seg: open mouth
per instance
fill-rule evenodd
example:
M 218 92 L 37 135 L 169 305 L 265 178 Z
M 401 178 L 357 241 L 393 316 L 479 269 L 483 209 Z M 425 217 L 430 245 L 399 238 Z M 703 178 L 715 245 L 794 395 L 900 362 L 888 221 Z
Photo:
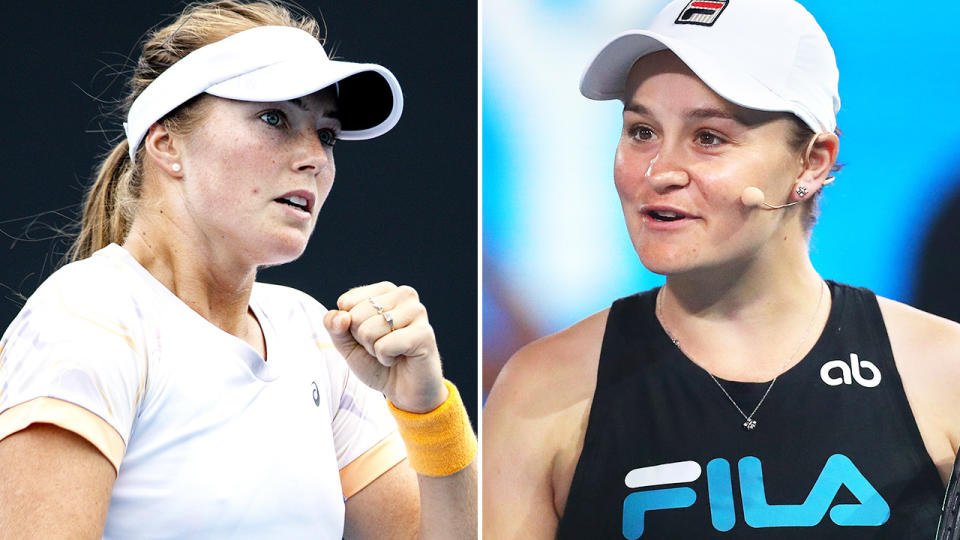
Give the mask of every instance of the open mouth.
M 298 196 L 290 196 L 286 197 L 275 199 L 275 202 L 283 203 L 298 209 L 305 212 L 309 212 L 308 202 L 305 198 Z
M 683 219 L 685 215 L 677 212 L 665 210 L 647 210 L 647 215 L 654 220 L 664 222 L 671 222 Z

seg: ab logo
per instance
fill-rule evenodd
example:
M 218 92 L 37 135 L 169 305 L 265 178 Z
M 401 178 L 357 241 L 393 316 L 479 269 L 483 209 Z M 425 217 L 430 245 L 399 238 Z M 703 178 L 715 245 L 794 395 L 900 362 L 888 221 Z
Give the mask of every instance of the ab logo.
M 838 526 L 878 526 L 884 524 L 890 516 L 890 509 L 887 503 L 847 456 L 840 454 L 830 456 L 803 504 L 769 505 L 767 501 L 760 458 L 749 456 L 739 459 L 738 466 L 741 504 L 746 525 L 755 528 L 784 527 L 811 527 L 820 523 L 828 513 L 831 520 Z M 644 520 L 646 512 L 691 507 L 697 500 L 697 494 L 691 487 L 675 487 L 630 493 L 624 500 L 623 509 L 622 535 L 629 540 L 636 540 L 644 534 Z M 720 532 L 730 531 L 737 523 L 730 462 L 718 457 L 707 464 L 708 503 L 713 527 Z M 634 469 L 625 476 L 625 484 L 630 488 L 693 482 L 701 476 L 701 466 L 693 460 Z M 859 500 L 859 504 L 832 504 L 842 485 Z
M 831 386 L 837 386 L 841 384 L 850 385 L 854 380 L 858 384 L 864 387 L 871 388 L 878 386 L 882 379 L 879 369 L 871 362 L 865 360 L 861 361 L 856 353 L 851 353 L 849 365 L 841 360 L 835 360 L 827 362 L 821 367 L 820 374 L 822 380 L 827 384 Z M 863 377 L 862 367 L 866 369 L 872 374 L 869 379 Z M 839 370 L 840 377 L 834 375 Z

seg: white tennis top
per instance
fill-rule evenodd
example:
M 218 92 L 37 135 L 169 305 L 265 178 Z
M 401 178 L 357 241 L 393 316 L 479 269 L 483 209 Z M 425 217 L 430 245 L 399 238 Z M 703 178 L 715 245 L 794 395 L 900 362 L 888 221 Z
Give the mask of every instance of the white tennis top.
M 325 309 L 305 293 L 275 285 L 256 283 L 249 303 L 266 336 L 267 362 L 245 342 L 219 329 L 187 306 L 143 268 L 126 250 L 114 243 L 89 258 L 63 267 L 38 287 L 0 341 L 0 439 L 37 422 L 52 423 L 76 433 L 93 443 L 118 469 L 103 538 L 342 538 L 345 500 L 404 458 L 406 454 L 382 395 L 365 386 L 351 372 L 333 346 L 321 322 Z

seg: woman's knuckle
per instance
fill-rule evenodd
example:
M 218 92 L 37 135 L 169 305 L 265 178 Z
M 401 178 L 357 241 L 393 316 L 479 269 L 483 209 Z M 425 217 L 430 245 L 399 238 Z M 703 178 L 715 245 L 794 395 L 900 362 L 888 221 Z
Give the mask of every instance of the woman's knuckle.
M 403 285 L 397 288 L 405 297 L 414 299 L 419 300 L 419 296 L 416 290 L 412 287 L 408 285 Z

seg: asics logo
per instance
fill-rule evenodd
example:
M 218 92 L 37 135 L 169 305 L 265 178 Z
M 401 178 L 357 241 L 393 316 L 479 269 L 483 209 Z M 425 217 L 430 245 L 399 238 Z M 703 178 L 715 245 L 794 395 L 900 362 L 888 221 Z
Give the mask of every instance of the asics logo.
M 821 378 L 827 385 L 836 386 L 843 384 L 850 385 L 854 381 L 863 387 L 872 388 L 880 384 L 882 377 L 878 368 L 871 362 L 859 359 L 857 354 L 851 352 L 849 364 L 840 360 L 827 361 L 821 368 L 820 373 Z M 864 378 L 863 368 L 870 372 L 870 378 Z
M 316 383 L 317 382 L 312 382 L 312 394 L 313 400 L 316 406 L 319 407 L 320 403 L 320 396 L 318 387 Z

